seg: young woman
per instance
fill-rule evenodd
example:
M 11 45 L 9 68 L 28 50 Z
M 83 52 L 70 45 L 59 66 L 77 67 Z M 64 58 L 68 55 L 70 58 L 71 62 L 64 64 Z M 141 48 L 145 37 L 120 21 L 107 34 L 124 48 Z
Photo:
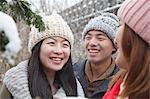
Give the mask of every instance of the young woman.
M 31 57 L 27 60 L 22 62 L 15 67 L 7 71 L 4 79 L 4 83 L 1 92 L 1 98 L 7 98 L 7 99 L 12 97 L 15 99 L 30 99 L 34 98 L 39 97 L 43 99 L 62 98 L 63 97 L 72 96 L 76 97 L 79 96 L 84 97 L 83 91 L 81 86 L 75 77 L 73 71 L 71 56 L 71 49 L 73 46 L 73 35 L 69 27 L 66 22 L 62 19 L 62 17 L 57 14 L 52 14 L 51 16 L 47 16 L 43 18 L 43 22 L 44 21 L 46 26 L 46 30 L 43 32 L 39 32 L 33 27 L 30 34 L 29 42 L 28 49 L 29 47 L 29 52 L 31 52 Z
M 121 20 L 121 25 L 119 29 L 118 33 L 116 36 L 116 40 L 118 47 L 119 53 L 116 61 L 120 67 L 123 71 L 123 75 L 120 73 L 122 76 L 119 77 L 118 75 L 115 77 L 119 78 L 111 89 L 104 95 L 103 99 L 149 99 L 150 97 L 149 93 L 150 91 L 150 80 L 149 82 L 150 74 L 149 70 L 150 66 L 150 17 L 150 0 L 126 0 L 119 9 L 118 14 Z

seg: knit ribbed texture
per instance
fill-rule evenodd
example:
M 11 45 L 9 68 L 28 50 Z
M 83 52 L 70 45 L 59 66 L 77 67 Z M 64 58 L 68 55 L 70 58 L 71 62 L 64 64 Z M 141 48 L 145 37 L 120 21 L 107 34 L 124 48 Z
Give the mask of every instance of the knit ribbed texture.
M 40 32 L 34 27 L 31 28 L 31 31 L 29 37 L 28 49 L 31 54 L 31 52 L 32 48 L 39 42 L 42 40 L 52 36 L 58 36 L 64 38 L 69 41 L 69 42 L 71 46 L 72 47 L 73 47 L 74 39 L 73 34 L 70 28 L 66 22 L 60 15 L 56 14 L 53 14 L 49 16 L 44 16 L 43 19 L 44 24 L 45 22 L 46 30 L 42 32 Z
M 103 14 L 90 20 L 86 26 L 85 27 L 83 31 L 83 39 L 85 36 L 88 32 L 88 31 L 93 30 L 99 30 L 105 33 L 106 33 L 106 34 L 113 42 L 116 33 L 119 26 L 119 18 L 115 15 L 112 13 L 103 13 Z
M 150 45 L 150 0 L 126 0 L 119 9 L 118 12 L 118 16 L 131 28 L 145 41 Z
M 28 61 L 26 61 L 28 60 L 24 61 L 19 64 L 15 67 L 12 68 L 6 72 L 4 80 L 4 83 L 12 95 L 13 97 L 13 99 L 32 99 L 31 96 L 30 92 L 29 91 L 28 80 L 28 76 L 27 71 Z M 63 87 L 61 87 L 54 96 L 55 97 L 59 99 L 67 97 L 64 90 L 61 88 Z M 84 93 L 81 85 L 77 79 L 76 78 L 77 84 L 77 92 L 79 97 L 84 97 Z
M 32 99 L 29 91 L 28 82 L 27 77 L 28 79 L 27 74 L 27 65 L 28 61 L 26 61 L 21 63 L 17 66 L 15 67 L 14 67 L 6 72 L 4 80 L 4 83 L 12 95 L 14 99 Z

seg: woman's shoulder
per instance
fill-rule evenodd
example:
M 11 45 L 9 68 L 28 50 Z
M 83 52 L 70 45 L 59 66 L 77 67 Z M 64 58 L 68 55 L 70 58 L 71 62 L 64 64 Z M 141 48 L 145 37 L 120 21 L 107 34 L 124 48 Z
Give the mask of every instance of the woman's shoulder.
M 28 86 L 28 78 L 27 67 L 28 61 L 24 61 L 20 63 L 16 66 L 7 71 L 4 78 L 3 83 L 5 84 L 9 91 L 13 96 L 13 97 L 29 97 L 29 99 L 31 99 L 31 98 Z M 18 99 L 20 98 L 16 98 Z
M 80 83 L 76 77 L 77 87 L 78 96 L 83 97 L 85 97 L 85 95 L 82 87 Z
M 18 66 L 13 67 L 10 69 L 5 73 L 5 77 L 9 76 L 13 76 L 15 74 L 20 72 L 18 71 L 26 71 L 27 69 L 28 60 L 26 60 L 21 62 L 17 65 Z
M 79 83 L 78 79 L 76 79 L 76 82 L 77 82 L 77 93 L 78 93 L 78 97 L 80 97 L 80 99 L 84 99 L 85 96 L 81 84 Z M 64 99 L 67 98 L 68 96 L 66 96 L 65 92 L 62 87 L 57 91 L 57 93 L 54 95 L 54 97 L 60 99 L 61 96 L 61 99 Z M 77 98 L 78 99 L 76 96 L 75 99 Z M 71 97 L 70 97 L 71 98 Z M 69 98 L 68 99 L 69 99 Z
M 6 83 L 7 82 L 11 82 L 15 81 L 15 82 L 20 79 L 26 78 L 27 76 L 27 68 L 28 60 L 24 61 L 23 61 L 16 66 L 8 70 L 5 74 L 3 82 Z

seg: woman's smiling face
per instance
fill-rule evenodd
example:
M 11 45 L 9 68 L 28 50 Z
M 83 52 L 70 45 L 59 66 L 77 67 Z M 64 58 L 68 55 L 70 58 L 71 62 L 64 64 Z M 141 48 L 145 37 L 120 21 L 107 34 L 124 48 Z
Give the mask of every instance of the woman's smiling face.
M 69 42 L 65 39 L 60 37 L 55 36 L 53 37 L 52 37 L 45 39 L 42 43 L 40 50 L 40 59 L 42 63 L 43 64 L 45 69 L 48 69 L 53 71 L 57 71 L 62 69 L 63 67 L 67 62 L 69 58 L 71 50 L 70 51 L 70 46 Z

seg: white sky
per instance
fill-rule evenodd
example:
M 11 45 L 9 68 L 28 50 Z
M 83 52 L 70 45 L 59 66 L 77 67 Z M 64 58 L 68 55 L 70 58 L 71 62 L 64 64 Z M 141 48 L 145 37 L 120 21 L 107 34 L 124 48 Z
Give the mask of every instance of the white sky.
M 54 2 L 57 3 L 55 2 L 59 3 L 57 4 L 60 5 L 61 8 L 64 9 L 74 5 L 75 4 L 83 0 L 45 0 L 47 3 L 48 5 L 48 2 L 51 7 L 53 7 L 51 6 L 55 7 Z M 40 9 L 40 5 L 39 1 L 41 0 L 25 0 L 27 1 L 33 5 L 32 7 L 33 11 L 35 9 Z M 66 4 L 67 2 L 67 6 Z

